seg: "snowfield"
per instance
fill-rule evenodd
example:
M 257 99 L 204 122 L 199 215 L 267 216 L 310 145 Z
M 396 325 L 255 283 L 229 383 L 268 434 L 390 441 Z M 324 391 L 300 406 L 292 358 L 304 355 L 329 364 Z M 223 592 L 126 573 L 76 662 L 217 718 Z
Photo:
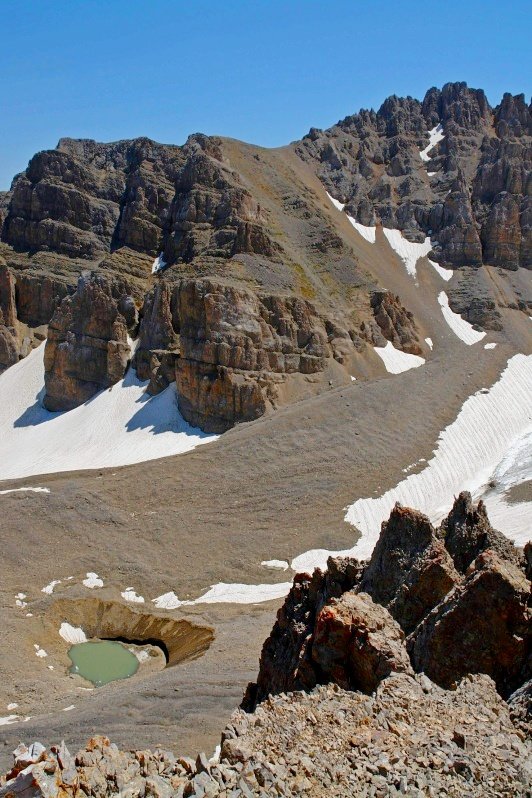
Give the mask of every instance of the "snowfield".
M 144 390 L 146 384 L 138 380 L 131 368 L 124 378 L 110 389 L 101 392 L 80 407 L 65 413 L 51 413 L 41 406 L 40 397 L 44 387 L 44 343 L 25 358 L 0 375 L 0 481 L 48 473 L 121 466 L 183 453 L 217 438 L 190 426 L 178 411 L 175 384 L 171 385 L 159 395 L 151 398 Z
M 439 142 L 445 138 L 442 125 L 439 124 L 429 131 L 429 145 L 423 150 L 419 152 L 421 159 L 425 162 L 431 161 L 431 157 L 428 154 Z M 435 173 L 429 173 L 430 175 Z
M 376 226 L 365 226 L 358 222 L 351 216 L 347 215 L 348 220 L 361 236 L 365 238 L 369 243 L 375 243 L 376 237 Z
M 410 242 L 405 238 L 400 230 L 387 228 L 383 228 L 383 232 L 390 246 L 403 262 L 409 275 L 416 278 L 416 264 L 419 259 L 428 255 L 432 248 L 431 240 L 428 236 L 423 243 Z
M 532 502 L 509 503 L 505 495 L 510 488 L 532 479 L 532 355 L 515 355 L 509 361 L 499 380 L 488 390 L 479 391 L 465 401 L 456 419 L 440 435 L 434 455 L 421 472 L 410 475 L 379 498 L 361 498 L 348 507 L 344 518 L 361 532 L 361 538 L 353 548 L 335 552 L 322 549 L 309 550 L 291 561 L 291 568 L 297 572 L 325 568 L 328 556 L 350 556 L 363 559 L 370 557 L 380 532 L 381 523 L 387 519 L 396 502 L 415 508 L 428 515 L 434 524 L 439 524 L 450 510 L 455 496 L 468 489 L 475 498 L 484 498 L 492 525 L 520 546 L 530 540 L 530 518 L 532 514 Z
M 442 291 L 438 296 L 438 300 L 445 320 L 456 336 L 460 338 L 466 345 L 472 345 L 485 338 L 486 332 L 480 332 L 475 330 L 472 325 L 451 309 L 449 305 L 449 301 L 446 293 Z
M 395 348 L 389 340 L 385 347 L 374 347 L 375 351 L 383 361 L 387 371 L 392 374 L 397 374 L 425 364 L 425 360 L 423 357 L 404 352 Z

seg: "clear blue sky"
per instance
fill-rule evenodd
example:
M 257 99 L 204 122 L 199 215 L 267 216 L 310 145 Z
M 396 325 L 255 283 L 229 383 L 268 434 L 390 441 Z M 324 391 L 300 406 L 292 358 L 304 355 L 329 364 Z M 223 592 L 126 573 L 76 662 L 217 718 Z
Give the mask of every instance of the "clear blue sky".
M 459 79 L 485 89 L 492 105 L 506 92 L 530 92 L 531 3 L 520 0 L 468 0 L 440 2 L 401 0 L 224 0 L 25 0 L 0 0 L 0 190 L 8 187 L 14 174 L 23 169 L 36 150 L 54 147 L 61 136 L 86 137 L 107 141 L 146 135 L 162 142 L 182 143 L 190 132 L 218 133 L 273 147 L 301 137 L 311 126 L 326 127 L 362 107 L 377 107 L 391 93 L 421 98 L 428 87 Z

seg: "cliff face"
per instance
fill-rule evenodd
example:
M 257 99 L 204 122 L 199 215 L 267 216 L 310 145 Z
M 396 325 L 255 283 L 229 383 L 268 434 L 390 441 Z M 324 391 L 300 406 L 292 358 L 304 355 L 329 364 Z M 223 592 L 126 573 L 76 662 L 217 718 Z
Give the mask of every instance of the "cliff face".
M 109 285 L 103 280 L 93 276 L 80 278 L 76 293 L 63 301 L 51 319 L 45 351 L 45 387 L 44 406 L 51 411 L 72 409 L 86 401 L 103 388 L 110 387 L 123 377 L 130 357 L 126 319 L 119 309 L 120 304 L 128 305 L 127 299 L 123 302 L 114 298 Z
M 532 155 L 532 117 L 523 95 L 505 94 L 501 103 L 492 110 L 482 90 L 469 89 L 464 82 L 445 85 L 442 90 L 430 89 L 422 102 L 409 98 L 389 97 L 377 112 L 364 111 L 346 118 L 325 132 L 313 128 L 302 141 L 293 145 L 301 158 L 312 165 L 332 196 L 346 204 L 346 211 L 360 223 L 400 229 L 409 239 L 419 241 L 431 236 L 434 258 L 446 267 L 479 266 L 484 263 L 511 269 L 532 268 L 532 234 L 529 186 Z M 430 141 L 428 131 L 435 131 Z

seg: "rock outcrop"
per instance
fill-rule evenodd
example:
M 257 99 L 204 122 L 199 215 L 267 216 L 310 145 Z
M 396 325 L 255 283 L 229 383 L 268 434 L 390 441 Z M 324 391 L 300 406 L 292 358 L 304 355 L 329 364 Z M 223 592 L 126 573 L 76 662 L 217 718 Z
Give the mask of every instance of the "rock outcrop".
M 409 648 L 413 664 L 416 670 L 425 672 L 432 680 L 445 687 L 450 688 L 468 673 L 485 673 L 493 678 L 501 695 L 507 696 L 532 676 L 530 661 L 532 649 L 532 613 L 527 606 L 530 596 L 530 584 L 520 569 L 510 562 L 500 559 L 495 552 L 488 550 L 479 556 L 468 572 L 463 582 L 455 587 L 445 598 L 422 622 L 409 638 Z
M 299 156 L 313 167 L 331 195 L 346 204 L 346 211 L 360 223 L 401 229 L 409 240 L 420 241 L 429 235 L 433 244 L 432 257 L 446 267 L 479 266 L 484 263 L 509 269 L 532 266 L 532 218 L 527 190 L 532 160 L 532 115 L 523 95 L 505 95 L 500 105 L 492 110 L 482 90 L 469 89 L 465 83 L 448 83 L 442 89 L 430 88 L 422 102 L 409 98 L 389 97 L 377 112 L 364 110 L 339 122 L 327 131 L 312 129 L 302 141 L 293 145 Z M 440 140 L 430 149 L 428 131 L 440 125 Z
M 322 608 L 316 619 L 312 648 L 312 660 L 319 668 L 319 682 L 332 681 L 344 688 L 372 693 L 380 682 L 393 672 L 413 673 L 404 644 L 404 633 L 385 608 L 373 602 L 367 593 L 346 592 L 339 598 L 334 598 Z
M 417 355 L 423 354 L 416 323 L 413 314 L 402 305 L 400 298 L 386 291 L 372 293 L 371 306 L 375 320 L 385 339 L 392 342 L 395 347 L 406 352 Z
M 119 310 L 119 301 L 113 295 L 111 285 L 103 278 L 93 274 L 80 277 L 76 292 L 73 296 L 65 298 L 54 314 L 50 323 L 45 351 L 45 389 L 44 406 L 52 411 L 73 409 L 89 399 L 100 390 L 112 386 L 123 377 L 130 358 L 130 350 L 126 320 Z M 124 306 L 128 307 L 129 303 L 124 301 Z
M 484 673 L 494 680 L 498 690 L 505 698 L 531 678 L 532 616 L 527 566 L 521 553 L 489 524 L 482 501 L 475 507 L 468 492 L 460 495 L 440 529 L 434 530 L 428 518 L 417 511 L 396 505 L 382 531 L 369 562 L 363 563 L 347 559 L 329 560 L 327 573 L 316 570 L 312 576 L 298 575 L 262 651 L 257 683 L 248 687 L 242 706 L 249 711 L 269 695 L 289 690 L 310 689 L 316 684 L 332 681 L 345 688 L 373 690 L 386 671 L 409 671 L 408 653 L 412 667 L 447 689 L 471 673 Z
M 182 282 L 178 293 L 177 316 L 179 320 L 180 356 L 177 362 L 177 383 L 180 411 L 189 422 L 207 431 L 217 432 L 224 431 L 238 422 L 253 420 L 263 414 L 269 404 L 275 400 L 275 384 L 283 380 L 284 376 L 298 372 L 307 375 L 323 371 L 326 358 L 332 354 L 324 324 L 311 303 L 297 298 L 257 295 L 248 290 L 206 280 L 191 280 Z

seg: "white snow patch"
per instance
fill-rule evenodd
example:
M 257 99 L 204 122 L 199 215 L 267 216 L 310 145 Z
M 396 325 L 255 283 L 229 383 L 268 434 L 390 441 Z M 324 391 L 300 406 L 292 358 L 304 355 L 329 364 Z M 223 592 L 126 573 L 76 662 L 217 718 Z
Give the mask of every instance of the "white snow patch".
M 96 573 L 92 572 L 87 572 L 86 577 L 82 582 L 83 585 L 90 589 L 99 588 L 103 587 L 103 580 Z
M 369 243 L 375 243 L 376 237 L 376 226 L 365 226 L 358 222 L 351 216 L 347 215 L 348 220 L 361 236 L 365 238 Z
M 426 337 L 428 338 L 425 338 L 425 341 L 429 347 L 430 350 L 434 349 L 433 348 L 433 342 L 431 338 L 430 337 Z
M 175 609 L 181 606 L 182 602 L 178 598 L 174 591 L 170 591 L 152 600 L 156 607 L 160 609 L 165 609 L 170 610 Z
M 339 211 L 343 211 L 345 204 L 342 203 L 335 199 L 327 192 L 326 193 L 329 199 L 332 203 Z
M 218 744 L 209 760 L 209 764 L 215 764 L 219 762 L 221 753 L 221 746 L 222 745 Z
M 46 594 L 51 595 L 54 591 L 55 586 L 61 583 L 61 580 L 52 580 L 49 584 L 41 589 L 41 593 L 42 592 Z
M 121 592 L 121 595 L 126 601 L 134 603 L 144 603 L 145 599 L 141 595 L 137 595 L 133 587 L 128 587 L 125 591 Z
M 62 622 L 59 631 L 59 635 L 67 642 L 73 644 L 79 644 L 87 641 L 86 635 L 81 627 L 75 627 L 66 622 Z
M 428 259 L 431 266 L 433 267 L 443 280 L 448 281 L 452 278 L 453 274 L 453 269 L 446 269 L 442 267 L 437 263 L 429 259 Z
M 224 603 L 241 604 L 257 604 L 285 596 L 292 585 L 291 581 L 282 583 L 264 584 L 220 583 L 211 586 L 209 590 L 197 599 L 180 601 L 173 591 L 152 600 L 158 608 L 167 609 L 173 609 L 183 606 L 190 606 L 202 604 Z
M 70 706 L 63 708 L 62 711 L 66 712 L 71 711 L 75 709 L 75 705 L 70 705 Z
M 0 491 L 0 495 L 4 495 L 12 493 L 21 492 L 28 492 L 43 493 L 50 494 L 50 488 L 40 487 L 20 487 L 22 488 L 8 489 Z
M 497 345 L 497 343 L 493 342 L 491 343 L 487 343 L 484 345 L 484 349 L 489 350 L 495 349 Z
M 7 705 L 7 709 L 10 711 L 15 709 L 19 707 L 18 703 L 17 703 L 14 702 Z
M 36 652 L 35 652 L 37 657 L 42 658 L 44 658 L 48 656 L 47 652 L 43 649 L 39 647 L 37 647 Z
M 430 177 L 434 176 L 437 173 L 435 172 L 427 172 L 427 175 Z
M 19 715 L 8 715 L 10 716 L 0 717 L 0 726 L 7 725 L 14 723 L 19 719 Z
M 419 356 L 404 352 L 395 348 L 389 340 L 385 347 L 374 347 L 375 351 L 383 361 L 387 371 L 392 374 L 397 374 L 425 364 L 425 359 Z
M 428 162 L 431 158 L 428 154 L 445 136 L 443 132 L 443 128 L 441 124 L 439 124 L 429 131 L 429 143 L 427 147 L 419 153 L 421 158 L 424 162 Z
M 167 264 L 164 260 L 162 251 L 154 260 L 152 266 L 152 274 L 155 274 L 165 269 Z
M 261 561 L 261 565 L 271 569 L 286 570 L 289 568 L 289 563 L 284 560 L 272 559 L 274 560 Z
M 133 368 L 111 389 L 104 390 L 79 407 L 64 413 L 51 413 L 40 405 L 44 382 L 44 343 L 26 357 L 0 375 L 0 479 L 12 479 L 46 473 L 120 466 L 183 453 L 217 438 L 189 425 L 178 412 L 175 382 L 155 397 L 151 397 L 144 391 L 147 383 L 138 381 Z
M 447 323 L 454 333 L 467 345 L 472 345 L 485 338 L 486 332 L 480 332 L 475 330 L 470 323 L 465 320 L 451 309 L 449 305 L 449 301 L 446 293 L 442 291 L 438 296 L 438 300 L 444 317 Z
M 351 375 L 350 379 L 351 379 L 352 382 L 354 382 L 358 379 L 357 378 Z
M 383 232 L 390 245 L 403 262 L 407 271 L 412 277 L 416 277 L 416 265 L 418 260 L 422 257 L 427 256 L 432 247 L 430 238 L 426 237 L 424 243 L 410 242 L 405 238 L 400 230 L 383 228 Z
M 183 604 L 199 604 L 222 603 L 249 604 L 260 603 L 285 596 L 292 585 L 292 581 L 287 583 L 261 584 L 219 583 L 213 586 L 204 594 L 195 600 L 188 602 L 183 602 Z

